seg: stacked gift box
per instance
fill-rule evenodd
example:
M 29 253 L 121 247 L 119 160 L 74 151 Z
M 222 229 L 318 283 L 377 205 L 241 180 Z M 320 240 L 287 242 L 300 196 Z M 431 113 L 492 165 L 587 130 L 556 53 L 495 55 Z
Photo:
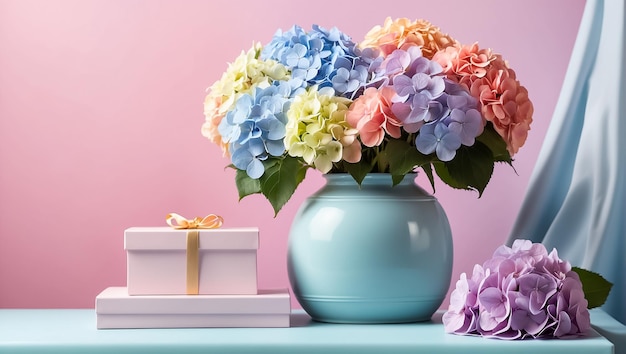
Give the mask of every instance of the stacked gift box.
M 290 299 L 288 290 L 257 290 L 257 252 L 259 245 L 259 232 L 257 228 L 179 229 L 164 227 L 135 227 L 125 230 L 124 241 L 127 258 L 127 287 L 109 287 L 96 297 L 97 328 L 164 328 L 219 327 L 289 327 Z

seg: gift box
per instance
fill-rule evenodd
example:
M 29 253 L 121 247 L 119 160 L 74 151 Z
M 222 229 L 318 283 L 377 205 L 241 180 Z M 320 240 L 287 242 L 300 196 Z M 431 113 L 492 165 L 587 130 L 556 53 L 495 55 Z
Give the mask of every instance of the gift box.
M 290 327 L 290 298 L 288 290 L 261 290 L 255 295 L 148 295 L 130 296 L 126 287 L 110 287 L 97 295 L 95 306 L 98 329 L 131 328 L 183 328 L 206 327 Z
M 129 295 L 167 295 L 190 294 L 257 294 L 257 252 L 259 244 L 259 228 L 232 228 L 189 230 L 164 227 L 134 227 L 125 230 L 124 241 L 127 254 L 127 286 Z M 189 245 L 190 237 L 194 232 L 196 237 L 193 244 Z M 189 252 L 194 249 L 194 253 Z

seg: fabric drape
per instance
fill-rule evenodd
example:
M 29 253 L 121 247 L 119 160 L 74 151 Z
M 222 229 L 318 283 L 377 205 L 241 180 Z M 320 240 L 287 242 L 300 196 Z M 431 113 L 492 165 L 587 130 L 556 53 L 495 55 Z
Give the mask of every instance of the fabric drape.
M 579 31 L 558 102 L 532 176 L 523 204 L 508 240 L 509 245 L 514 239 L 524 238 L 543 243 L 548 249 L 557 248 L 560 257 L 569 261 L 574 265 L 600 273 L 615 285 L 603 309 L 622 323 L 626 323 L 626 284 L 624 280 L 626 269 L 626 58 L 625 4 L 623 0 L 587 0 Z

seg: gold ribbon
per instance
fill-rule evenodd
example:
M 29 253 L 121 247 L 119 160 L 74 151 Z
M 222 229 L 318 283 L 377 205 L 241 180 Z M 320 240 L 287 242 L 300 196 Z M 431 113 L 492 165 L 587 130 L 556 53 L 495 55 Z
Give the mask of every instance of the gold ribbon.
M 187 245 L 186 250 L 187 267 L 186 268 L 186 293 L 190 295 L 194 295 L 199 293 L 199 232 L 197 229 L 210 229 L 222 227 L 223 222 L 223 217 L 213 214 L 209 214 L 203 218 L 197 217 L 191 220 L 187 219 L 180 215 L 175 213 L 171 213 L 166 216 L 166 221 L 168 225 L 175 229 L 195 229 L 187 231 L 186 238 Z

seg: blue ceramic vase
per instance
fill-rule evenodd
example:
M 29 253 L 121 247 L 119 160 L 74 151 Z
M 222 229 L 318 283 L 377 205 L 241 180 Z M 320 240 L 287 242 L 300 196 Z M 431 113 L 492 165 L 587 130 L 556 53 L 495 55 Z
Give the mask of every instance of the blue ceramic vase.
M 340 323 L 403 323 L 429 320 L 445 298 L 450 283 L 453 259 L 453 244 L 448 218 L 437 200 L 414 183 L 414 175 L 409 175 L 398 185 L 392 186 L 391 176 L 387 174 L 368 174 L 360 186 L 347 174 L 327 174 L 325 185 L 303 203 L 295 217 L 289 233 L 288 258 L 289 279 L 295 296 L 306 312 L 316 321 Z

